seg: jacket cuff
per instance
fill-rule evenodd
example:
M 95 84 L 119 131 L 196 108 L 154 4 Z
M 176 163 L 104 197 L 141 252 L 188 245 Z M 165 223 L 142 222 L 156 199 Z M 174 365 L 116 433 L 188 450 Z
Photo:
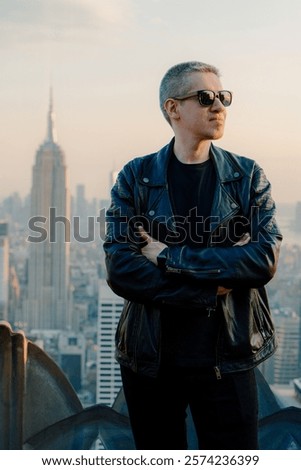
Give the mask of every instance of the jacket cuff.
M 161 251 L 157 257 L 157 263 L 159 268 L 164 269 L 165 269 L 166 265 L 167 257 L 168 246 Z

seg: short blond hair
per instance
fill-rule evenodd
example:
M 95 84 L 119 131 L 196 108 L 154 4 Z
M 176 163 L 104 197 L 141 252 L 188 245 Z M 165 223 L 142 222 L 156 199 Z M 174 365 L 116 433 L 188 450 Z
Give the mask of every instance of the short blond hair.
M 169 98 L 178 96 L 182 96 L 189 92 L 189 83 L 186 77 L 195 72 L 212 73 L 220 77 L 220 72 L 215 66 L 201 62 L 195 61 L 186 62 L 180 63 L 171 67 L 166 73 L 162 79 L 160 85 L 159 93 L 160 105 L 161 110 L 166 120 L 171 124 L 170 119 L 164 107 L 165 102 Z

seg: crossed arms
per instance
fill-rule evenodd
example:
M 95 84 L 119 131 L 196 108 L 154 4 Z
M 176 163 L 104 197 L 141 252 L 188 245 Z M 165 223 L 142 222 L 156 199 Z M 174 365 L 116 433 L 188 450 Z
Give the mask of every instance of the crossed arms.
M 130 224 L 124 225 L 124 217 L 128 220 L 137 215 L 135 202 L 138 197 L 134 192 L 135 180 L 123 171 L 112 191 L 112 204 L 107 213 L 107 233 L 104 247 L 109 284 L 114 292 L 121 297 L 138 302 L 161 302 L 212 307 L 216 305 L 217 295 L 221 295 L 241 286 L 250 288 L 263 286 L 272 278 L 275 272 L 282 238 L 274 220 L 274 205 L 270 195 L 269 184 L 261 181 L 254 189 L 254 197 L 249 204 L 258 207 L 259 217 L 252 224 L 255 236 L 250 239 L 248 235 L 233 246 L 204 247 L 200 248 L 173 245 L 167 248 L 165 269 L 160 269 L 156 264 L 158 254 L 168 245 L 153 239 L 143 230 L 139 235 L 148 243 L 143 247 L 135 240 L 135 236 L 130 236 Z

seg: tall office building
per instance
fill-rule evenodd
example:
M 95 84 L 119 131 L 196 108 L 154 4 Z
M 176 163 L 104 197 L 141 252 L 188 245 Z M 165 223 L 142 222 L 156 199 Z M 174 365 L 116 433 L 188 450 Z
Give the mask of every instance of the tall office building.
M 78 184 L 76 187 L 76 195 L 74 212 L 75 218 L 73 219 L 74 227 L 73 232 L 76 240 L 80 240 L 88 237 L 89 228 L 88 221 L 88 206 L 87 201 L 85 195 L 85 186 L 82 184 Z M 93 239 L 93 233 L 92 236 Z M 93 215 L 95 214 L 90 214 Z
M 86 216 L 87 208 L 87 204 L 85 194 L 85 186 L 82 184 L 78 184 L 76 187 L 76 215 L 81 216 L 79 217 L 84 217 Z
M 301 228 L 301 201 L 299 201 L 296 203 L 295 214 L 295 220 L 294 227 L 295 231 L 299 231 Z
M 272 383 L 277 385 L 288 384 L 294 379 L 300 376 L 301 372 L 299 358 L 300 360 L 300 317 L 292 311 L 281 313 L 275 316 L 275 325 L 278 337 L 278 347 L 273 357 L 273 378 Z
M 32 231 L 29 249 L 28 274 L 28 292 L 25 313 L 28 330 L 33 329 L 65 329 L 71 327 L 69 297 L 69 265 L 70 243 L 70 199 L 67 176 L 67 171 L 64 154 L 57 142 L 52 99 L 51 93 L 47 123 L 47 133 L 46 138 L 37 151 L 35 163 L 33 167 L 31 197 L 31 227 Z
M 65 331 L 59 334 L 58 341 L 59 363 L 62 369 L 77 392 L 81 389 L 83 381 L 85 369 L 85 349 L 86 345 L 84 335 L 80 333 L 75 334 L 74 332 L 69 331 Z
M 100 279 L 99 296 L 98 327 L 98 346 L 97 369 L 97 379 L 96 402 L 110 406 L 112 405 L 122 385 L 121 380 L 119 364 L 115 361 L 115 332 L 124 303 L 123 299 L 116 295 L 112 291 L 108 286 L 105 280 Z
M 9 251 L 8 228 L 8 223 L 0 221 L 0 320 L 8 320 L 8 311 L 9 289 Z

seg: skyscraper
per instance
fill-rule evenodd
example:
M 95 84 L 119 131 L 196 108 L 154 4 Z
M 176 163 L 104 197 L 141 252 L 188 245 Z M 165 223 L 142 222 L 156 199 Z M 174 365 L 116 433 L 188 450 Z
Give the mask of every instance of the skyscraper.
M 99 290 L 98 330 L 98 347 L 97 370 L 97 381 L 96 400 L 97 402 L 108 406 L 112 405 L 122 385 L 119 365 L 115 359 L 115 333 L 121 312 L 124 304 L 124 300 L 112 292 L 104 279 L 100 279 Z
M 274 377 L 273 384 L 289 384 L 294 379 L 300 376 L 301 371 L 299 362 L 300 356 L 300 317 L 292 310 L 282 312 L 274 317 L 275 319 L 275 325 L 278 336 L 278 348 L 275 353 L 273 358 L 274 366 Z
M 7 320 L 8 308 L 9 281 L 9 252 L 8 229 L 8 223 L 0 221 L 0 320 Z
M 28 330 L 33 329 L 65 329 L 71 326 L 69 299 L 69 264 L 70 242 L 70 199 L 67 176 L 67 171 L 64 154 L 57 142 L 52 97 L 51 92 L 47 122 L 47 137 L 37 150 L 32 176 L 30 228 L 37 228 L 31 235 L 29 250 L 28 271 L 28 293 L 25 312 Z M 40 229 L 39 236 L 37 236 L 38 225 Z

